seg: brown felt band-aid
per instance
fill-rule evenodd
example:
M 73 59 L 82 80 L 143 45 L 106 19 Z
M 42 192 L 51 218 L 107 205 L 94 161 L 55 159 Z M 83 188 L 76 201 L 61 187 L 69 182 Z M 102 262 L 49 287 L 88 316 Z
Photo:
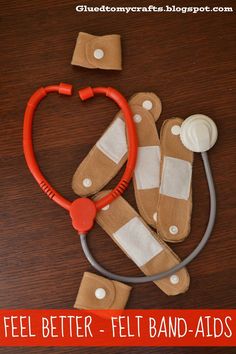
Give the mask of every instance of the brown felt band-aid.
M 125 124 L 123 118 L 122 112 L 120 111 L 107 129 L 78 167 L 73 177 L 72 183 L 72 187 L 75 193 L 81 196 L 86 196 L 94 194 L 102 189 L 118 172 L 127 160 L 127 143 L 125 129 Z M 154 93 L 138 93 L 133 96 L 129 102 L 135 117 L 136 111 L 138 115 L 142 109 L 142 115 L 152 115 L 154 120 L 157 120 L 161 111 L 161 105 L 160 100 Z M 145 100 L 153 103 L 147 108 L 151 108 L 149 110 L 145 109 L 142 105 Z M 133 101 L 135 101 L 135 105 L 133 105 Z
M 140 112 L 134 116 L 136 123 L 136 128 L 138 139 L 138 150 L 136 166 L 134 171 L 133 182 L 137 206 L 142 217 L 150 226 L 156 227 L 157 215 L 156 210 L 159 193 L 160 175 L 160 143 L 155 123 L 151 114 L 146 111 L 140 106 Z
M 143 220 L 139 215 L 125 199 L 119 196 L 116 200 L 102 210 L 98 212 L 96 219 L 97 222 L 123 251 L 142 271 L 145 275 L 150 275 L 167 270 L 171 268 L 180 262 L 179 258 L 177 256 L 165 243 Z M 190 279 L 186 268 L 184 268 L 169 277 L 154 282 L 162 291 L 168 295 L 175 295 L 186 292 L 189 286 Z M 94 198 L 97 199 L 105 195 L 109 191 L 102 191 Z
M 110 280 L 106 278 L 89 272 L 85 272 L 83 276 L 79 290 L 75 302 L 74 307 L 78 309 L 89 309 L 93 310 L 106 309 L 124 309 L 129 298 L 130 293 L 132 288 L 129 286 L 118 281 Z
M 190 231 L 190 227 L 192 207 L 192 189 L 191 185 L 192 179 L 192 174 L 193 152 L 192 152 L 185 148 L 180 139 L 179 132 L 183 120 L 179 118 L 173 118 L 165 121 L 162 126 L 160 135 L 161 149 L 161 183 L 159 192 L 159 196 L 157 208 L 157 228 L 164 240 L 172 242 L 179 242 L 185 239 L 188 235 Z
M 80 32 L 78 36 L 76 44 L 73 55 L 71 64 L 93 69 L 97 68 L 101 69 L 112 70 L 122 70 L 122 63 L 121 44 L 120 35 L 115 34 L 102 36 L 96 36 L 86 33 Z

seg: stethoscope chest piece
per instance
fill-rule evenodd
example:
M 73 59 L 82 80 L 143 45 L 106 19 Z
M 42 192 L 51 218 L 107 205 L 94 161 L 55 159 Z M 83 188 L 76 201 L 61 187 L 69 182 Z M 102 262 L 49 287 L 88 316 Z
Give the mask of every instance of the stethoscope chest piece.
M 212 119 L 205 115 L 200 114 L 196 114 L 189 117 L 185 120 L 181 126 L 180 135 L 181 140 L 184 146 L 188 149 L 194 152 L 204 152 L 209 150 L 215 143 L 217 139 L 218 135 L 217 129 L 216 125 Z
M 72 224 L 74 228 L 78 231 L 79 234 L 83 234 L 88 232 L 93 226 L 97 211 L 95 203 L 90 199 L 86 198 L 79 198 L 74 201 L 71 204 L 69 211 L 72 220 Z

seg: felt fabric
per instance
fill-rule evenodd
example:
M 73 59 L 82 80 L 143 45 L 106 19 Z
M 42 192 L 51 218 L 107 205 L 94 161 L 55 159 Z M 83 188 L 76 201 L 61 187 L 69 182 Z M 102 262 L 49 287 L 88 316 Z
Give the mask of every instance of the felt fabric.
M 192 192 L 191 181 L 192 173 L 193 153 L 184 147 L 178 134 L 179 127 L 182 125 L 183 120 L 179 118 L 173 118 L 165 121 L 162 126 L 160 139 L 161 145 L 161 180 L 160 191 L 157 206 L 157 228 L 160 232 L 160 234 L 165 241 L 174 242 L 179 242 L 185 239 L 188 235 L 190 231 L 190 227 L 192 207 Z
M 123 155 L 124 150 L 127 145 L 126 140 L 125 131 L 122 127 L 124 127 L 123 115 L 120 111 L 115 117 L 115 119 L 107 129 L 99 140 L 93 147 L 78 167 L 72 179 L 72 188 L 77 195 L 82 196 L 87 196 L 92 195 L 103 188 L 118 172 L 127 160 L 127 152 Z M 91 184 L 87 186 L 83 184 L 86 179 L 90 179 Z M 114 131 L 119 131 L 115 139 L 112 139 Z M 120 122 L 121 121 L 123 122 L 123 126 Z
M 80 309 L 100 310 L 101 309 L 124 309 L 129 298 L 132 288 L 129 286 L 123 283 L 105 278 L 89 272 L 85 272 L 83 276 L 74 306 L 75 308 Z M 103 292 L 103 298 L 98 298 L 95 293 L 100 290 L 104 291 Z
M 112 70 L 122 70 L 122 59 L 121 42 L 120 35 L 115 34 L 102 36 L 95 36 L 84 32 L 80 32 L 77 39 L 76 44 L 73 55 L 71 64 L 93 69 L 97 68 L 101 69 Z M 96 51 L 100 51 L 101 55 L 96 57 Z
M 96 218 L 96 221 L 123 251 L 123 252 L 137 264 L 144 274 L 149 275 L 157 273 L 169 269 L 180 262 L 179 258 L 177 256 L 166 244 L 144 221 L 132 207 L 124 198 L 119 197 L 109 205 L 109 208 L 99 211 Z M 178 281 L 174 284 L 171 277 L 165 278 L 154 282 L 163 292 L 169 295 L 176 295 L 187 291 L 190 280 L 187 270 L 184 268 L 175 274 Z M 102 191 L 94 198 L 97 199 L 105 195 L 109 191 Z M 139 248 L 145 255 L 140 255 L 141 252 L 136 252 Z M 136 237 L 136 247 L 135 244 L 135 235 Z M 144 234 L 144 240 L 142 238 Z
M 126 137 L 122 122 L 124 121 L 122 112 L 118 112 L 113 121 L 102 136 L 94 146 L 78 167 L 72 179 L 72 187 L 75 193 L 81 196 L 86 196 L 93 195 L 104 187 L 118 172 L 127 160 L 127 152 L 123 155 L 124 152 L 127 147 Z M 145 146 L 147 140 L 149 146 L 157 146 L 159 141 L 155 126 L 154 120 L 157 120 L 160 114 L 161 106 L 159 98 L 154 93 L 138 93 L 133 95 L 129 102 L 134 115 L 138 115 L 142 117 L 141 122 L 137 123 L 138 137 L 140 141 L 141 147 Z M 137 198 L 138 206 L 144 199 L 145 207 L 140 207 L 140 211 L 143 213 L 143 217 L 150 214 L 149 221 L 153 223 L 152 215 L 156 211 L 157 197 L 156 188 L 146 190 L 147 199 Z M 152 110 L 148 111 L 142 107 L 142 102 L 152 99 Z M 88 178 L 92 183 L 83 184 Z M 140 194 L 144 191 L 140 190 L 138 194 Z M 135 106 L 133 103 L 135 100 Z M 145 213 L 146 208 L 147 212 Z
M 154 119 L 154 121 L 157 121 L 160 116 L 162 110 L 162 106 L 160 98 L 154 93 L 152 92 L 140 92 L 133 95 L 132 94 L 130 101 L 133 103 L 131 104 L 139 105 L 150 113 L 151 113 Z M 148 102 L 149 104 L 148 106 L 147 104 Z

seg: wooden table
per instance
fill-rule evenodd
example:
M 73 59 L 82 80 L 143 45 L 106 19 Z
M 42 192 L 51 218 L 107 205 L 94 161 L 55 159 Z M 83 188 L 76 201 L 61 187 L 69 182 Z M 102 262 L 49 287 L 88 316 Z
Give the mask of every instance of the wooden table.
M 151 14 L 75 13 L 76 1 L 1 1 L 2 19 L 0 37 L 2 46 L 1 57 L 1 177 L 0 304 L 0 308 L 72 308 L 83 272 L 92 270 L 83 256 L 77 234 L 73 229 L 68 214 L 44 196 L 27 170 L 22 150 L 22 127 L 25 105 L 32 92 L 42 85 L 64 82 L 73 83 L 75 90 L 84 86 L 110 85 L 120 90 L 128 97 L 137 91 L 153 91 L 159 95 L 163 103 L 163 112 L 157 124 L 159 130 L 163 120 L 174 116 L 187 117 L 194 113 L 203 113 L 213 117 L 219 129 L 219 141 L 209 154 L 216 184 L 218 204 L 217 221 L 212 237 L 203 253 L 188 267 L 191 278 L 191 285 L 188 293 L 174 297 L 167 297 L 152 283 L 134 287 L 129 303 L 127 308 L 231 308 L 236 306 L 236 294 L 235 179 L 235 166 L 233 159 L 235 143 L 235 96 L 233 91 L 235 82 L 235 13 L 214 13 L 188 14 L 171 13 Z M 118 108 L 102 97 L 83 105 L 75 94 L 72 98 L 51 95 L 41 104 L 36 116 L 34 127 L 35 146 L 38 159 L 45 174 L 55 186 L 69 199 L 75 198 L 71 188 L 71 178 L 76 168 L 110 122 Z M 124 69 L 120 72 L 93 70 L 70 66 L 71 59 L 77 35 L 80 30 L 99 35 L 114 33 L 121 34 L 122 38 Z M 187 256 L 198 242 L 206 225 L 208 214 L 208 193 L 200 156 L 196 155 L 193 174 L 193 202 L 192 233 L 184 243 L 173 246 L 174 251 L 181 257 Z M 140 274 L 136 267 L 111 241 L 97 224 L 90 234 L 90 244 L 97 258 L 113 272 L 117 269 L 124 274 Z M 143 353 L 144 348 L 59 348 L 2 348 L 1 353 Z M 144 351 L 150 353 L 188 353 L 190 348 L 151 348 Z M 234 349 L 193 348 L 190 353 L 235 353 Z M 132 185 L 124 196 L 135 206 Z M 126 1 L 107 1 L 107 5 L 129 6 Z M 233 6 L 236 2 L 221 0 L 221 6 Z M 103 5 L 103 1 L 80 1 L 92 5 Z M 208 5 L 219 6 L 219 1 L 211 0 Z M 185 6 L 186 2 L 179 0 L 177 6 Z M 193 3 L 199 6 L 203 3 L 198 0 Z M 149 5 L 150 1 L 142 1 L 142 5 Z M 158 5 L 164 5 L 167 1 L 158 1 Z

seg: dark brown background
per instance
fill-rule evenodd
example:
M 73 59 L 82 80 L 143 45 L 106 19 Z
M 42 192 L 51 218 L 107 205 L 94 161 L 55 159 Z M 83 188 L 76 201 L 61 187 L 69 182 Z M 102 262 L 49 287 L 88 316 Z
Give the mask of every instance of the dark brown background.
M 75 11 L 76 1 L 36 1 L 1 1 L 1 13 L 2 17 L 0 37 L 2 48 L 0 59 L 1 77 L 1 179 L 0 308 L 72 308 L 83 272 L 92 269 L 83 256 L 77 235 L 71 226 L 69 216 L 42 194 L 26 167 L 22 151 L 22 124 L 25 105 L 30 95 L 38 86 L 62 82 L 72 83 L 76 89 L 89 85 L 110 85 L 122 91 L 128 97 L 136 91 L 153 91 L 159 95 L 163 103 L 163 112 L 158 124 L 158 130 L 163 120 L 174 116 L 187 117 L 194 113 L 204 113 L 215 119 L 219 129 L 219 141 L 209 154 L 217 189 L 218 208 L 217 221 L 211 240 L 202 254 L 188 267 L 191 277 L 191 286 L 186 294 L 169 298 L 151 283 L 134 288 L 127 308 L 231 308 L 236 306 L 236 273 L 235 200 L 235 171 L 233 161 L 235 142 L 235 98 L 234 94 L 235 74 L 235 14 L 178 14 L 174 13 L 156 14 L 80 14 Z M 36 114 L 34 135 L 37 157 L 46 176 L 69 199 L 75 198 L 70 186 L 72 176 L 77 166 L 113 118 L 118 108 L 103 98 L 82 104 L 75 94 L 72 98 L 49 95 Z M 90 70 L 71 66 L 70 63 L 78 31 L 86 31 L 97 35 L 119 33 L 122 37 L 124 69 L 120 72 Z M 181 257 L 186 256 L 199 241 L 207 221 L 208 213 L 208 194 L 200 157 L 196 155 L 194 164 L 193 191 L 194 205 L 191 236 L 182 244 L 172 246 Z M 96 225 L 90 234 L 91 247 L 99 260 L 113 271 L 119 270 L 122 274 L 140 274 L 136 268 L 111 241 L 107 235 Z M 28 348 L 2 349 L 1 353 L 142 353 L 144 348 Z M 235 353 L 234 349 L 200 348 L 151 348 L 144 351 L 150 353 Z M 107 1 L 79 2 L 94 5 L 104 4 L 127 6 L 135 3 L 130 1 Z M 203 5 L 233 6 L 235 1 L 211 1 Z M 176 1 L 177 5 L 202 5 L 202 1 Z M 133 189 L 131 185 L 125 196 L 134 205 Z M 167 1 L 158 1 L 158 5 L 165 5 Z M 142 5 L 149 5 L 150 1 L 142 1 Z

